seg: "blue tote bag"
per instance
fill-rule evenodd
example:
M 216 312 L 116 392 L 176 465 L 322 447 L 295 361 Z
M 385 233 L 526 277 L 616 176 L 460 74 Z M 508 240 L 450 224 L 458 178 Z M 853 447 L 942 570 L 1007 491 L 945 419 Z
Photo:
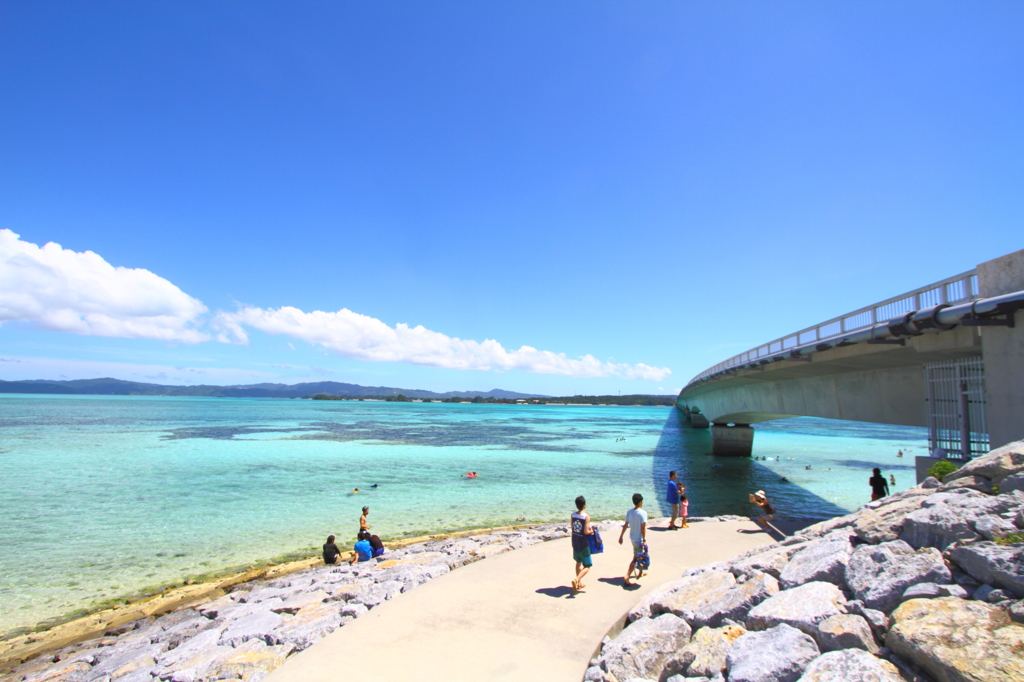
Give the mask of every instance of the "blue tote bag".
M 604 545 L 598 529 L 594 528 L 594 533 L 587 536 L 590 552 L 592 554 L 596 554 L 603 553 L 604 549 Z

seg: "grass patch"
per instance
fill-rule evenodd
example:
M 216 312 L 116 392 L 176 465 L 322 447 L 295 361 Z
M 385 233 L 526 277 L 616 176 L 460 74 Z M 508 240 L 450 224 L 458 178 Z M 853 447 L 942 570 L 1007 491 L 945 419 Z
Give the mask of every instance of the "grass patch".
M 998 537 L 994 540 L 996 544 L 1006 546 L 1015 544 L 1024 543 L 1024 532 L 1014 532 L 1016 533 L 1011 533 Z

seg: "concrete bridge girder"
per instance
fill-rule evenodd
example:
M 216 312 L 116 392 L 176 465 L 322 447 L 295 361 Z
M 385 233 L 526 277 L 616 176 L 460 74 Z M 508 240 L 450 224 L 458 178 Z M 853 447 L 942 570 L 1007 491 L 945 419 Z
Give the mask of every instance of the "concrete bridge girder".
M 919 329 L 919 335 L 901 335 L 898 339 L 870 337 L 863 342 L 817 348 L 812 355 L 793 358 L 777 352 L 769 363 L 727 371 L 688 386 L 681 393 L 677 403 L 698 409 L 711 424 L 715 453 L 744 455 L 742 443 L 753 443 L 749 424 L 796 416 L 807 416 L 912 426 L 928 426 L 927 388 L 924 367 L 933 363 L 981 357 L 984 369 L 985 398 L 983 407 L 992 446 L 998 446 L 1024 437 L 1024 324 L 1014 325 L 1014 311 L 1021 309 L 1015 302 L 1002 322 L 978 320 L 974 305 L 1002 306 L 995 297 L 1010 296 L 1018 303 L 1024 288 L 1024 249 L 977 266 L 978 293 L 982 298 L 970 306 L 973 321 L 962 316 L 952 329 L 947 323 Z

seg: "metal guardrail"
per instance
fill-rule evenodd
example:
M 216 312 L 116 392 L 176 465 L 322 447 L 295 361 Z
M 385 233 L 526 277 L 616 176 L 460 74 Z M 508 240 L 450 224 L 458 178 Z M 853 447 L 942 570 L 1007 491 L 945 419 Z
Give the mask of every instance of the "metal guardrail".
M 948 305 L 980 299 L 978 280 L 975 269 L 960 274 L 826 321 L 772 341 L 735 356 L 708 369 L 695 376 L 683 390 L 708 377 L 733 368 L 737 368 L 754 363 L 761 359 L 811 343 L 823 343 L 843 337 L 852 332 L 869 328 L 907 313 L 939 305 Z

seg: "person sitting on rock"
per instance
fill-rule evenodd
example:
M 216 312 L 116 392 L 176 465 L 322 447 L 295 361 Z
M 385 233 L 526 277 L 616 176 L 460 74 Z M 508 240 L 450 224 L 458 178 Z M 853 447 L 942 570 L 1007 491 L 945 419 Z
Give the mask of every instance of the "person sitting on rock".
M 372 556 L 375 557 L 381 556 L 385 551 L 383 543 L 379 537 L 374 534 L 370 534 L 369 540 L 372 550 Z
M 325 564 L 331 565 L 336 564 L 341 552 L 335 543 L 335 535 L 329 535 L 326 542 L 323 546 L 323 557 Z
M 767 532 L 771 529 L 769 522 L 776 518 L 776 511 L 769 501 L 764 491 L 761 490 L 749 496 L 749 501 L 761 507 L 762 514 L 753 520 Z
M 369 561 L 373 556 L 373 549 L 370 540 L 370 533 L 367 531 L 360 531 L 357 537 L 357 541 L 354 546 L 354 552 L 349 564 L 355 564 L 357 561 L 362 562 Z

